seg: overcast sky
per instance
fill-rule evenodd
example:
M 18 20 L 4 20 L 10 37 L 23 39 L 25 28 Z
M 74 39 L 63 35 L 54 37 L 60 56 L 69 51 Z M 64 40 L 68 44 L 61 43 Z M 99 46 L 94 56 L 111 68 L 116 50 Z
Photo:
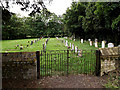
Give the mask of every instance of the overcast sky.
M 57 14 L 57 15 L 62 15 L 63 13 L 65 13 L 66 10 L 67 10 L 68 7 L 70 7 L 71 4 L 72 2 L 72 0 L 53 0 L 49 5 L 48 2 L 45 2 L 45 4 L 47 8 L 50 12 L 54 12 L 55 14 Z M 21 16 L 28 16 L 29 12 L 24 12 L 20 10 L 20 7 L 18 5 L 15 5 L 13 6 L 14 8 L 11 8 L 10 11 L 11 11 L 18 14 L 20 14 Z M 12 5 L 11 5 L 12 6 Z

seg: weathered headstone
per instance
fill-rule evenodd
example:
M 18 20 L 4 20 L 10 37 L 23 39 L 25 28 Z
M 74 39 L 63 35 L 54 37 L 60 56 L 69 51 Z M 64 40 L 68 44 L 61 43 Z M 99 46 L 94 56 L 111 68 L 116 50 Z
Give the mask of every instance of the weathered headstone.
M 75 46 L 75 53 L 77 53 L 78 48 L 79 47 Z
M 31 44 L 32 46 L 33 42 L 32 40 L 30 46 Z
M 114 47 L 114 44 L 112 43 L 108 43 L 108 47 Z
M 105 41 L 102 41 L 102 48 L 105 48 Z
M 75 42 L 75 39 L 74 40 Z
M 71 42 L 70 44 L 70 49 L 71 47 Z
M 24 49 L 23 48 L 22 44 L 20 47 L 20 50 Z
M 74 44 L 72 44 L 72 50 L 74 50 Z
M 68 41 L 66 39 L 66 45 L 64 46 L 68 46 Z
M 92 41 L 90 41 L 90 46 L 92 46 Z
M 91 41 L 91 39 L 88 39 L 88 41 Z
M 82 50 L 78 50 L 78 57 L 82 57 Z
M 95 47 L 98 47 L 98 42 L 95 42 Z
M 81 39 L 81 43 L 83 43 L 83 39 Z
M 98 39 L 95 39 L 95 42 L 98 42 Z

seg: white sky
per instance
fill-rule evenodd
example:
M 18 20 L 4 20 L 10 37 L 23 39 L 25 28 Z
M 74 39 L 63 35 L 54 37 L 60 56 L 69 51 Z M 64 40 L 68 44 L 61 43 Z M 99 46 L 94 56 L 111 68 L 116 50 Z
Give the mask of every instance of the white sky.
M 45 4 L 48 10 L 53 13 L 53 12 L 57 15 L 61 15 L 66 12 L 67 8 L 70 7 L 70 6 L 72 2 L 72 0 L 53 0 L 49 5 L 48 2 L 45 2 Z M 18 5 L 14 5 L 13 7 L 15 8 L 11 8 L 10 11 L 14 12 L 15 13 L 20 14 L 22 16 L 28 16 L 29 12 L 21 11 L 19 6 Z M 12 7 L 12 5 L 10 6 Z

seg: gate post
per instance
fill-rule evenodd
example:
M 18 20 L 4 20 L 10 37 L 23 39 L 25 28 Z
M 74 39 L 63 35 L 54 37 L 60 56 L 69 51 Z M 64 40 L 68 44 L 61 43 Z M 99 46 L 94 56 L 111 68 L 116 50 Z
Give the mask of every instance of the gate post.
M 68 73 L 69 65 L 69 50 L 67 48 L 67 75 L 68 77 Z
M 36 55 L 37 63 L 37 79 L 40 79 L 40 51 L 36 51 Z
M 100 54 L 100 50 L 96 50 L 96 65 L 95 72 L 96 76 L 100 76 L 101 69 L 101 65 Z

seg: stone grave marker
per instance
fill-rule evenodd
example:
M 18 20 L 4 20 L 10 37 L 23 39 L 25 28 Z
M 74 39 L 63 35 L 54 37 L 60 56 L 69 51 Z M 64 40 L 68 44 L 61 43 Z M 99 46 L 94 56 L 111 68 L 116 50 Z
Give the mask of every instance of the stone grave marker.
M 78 57 L 82 57 L 82 50 L 78 50 Z
M 72 50 L 74 50 L 74 44 L 72 44 Z
M 108 43 L 108 47 L 114 47 L 114 44 L 112 43 Z
M 88 39 L 88 41 L 91 41 L 91 39 Z
M 74 40 L 75 42 L 75 39 Z
M 90 41 L 90 46 L 92 46 L 92 41 Z
M 81 43 L 83 43 L 83 39 L 81 39 Z
M 33 42 L 32 40 L 30 46 L 31 44 L 32 46 Z
M 22 44 L 20 47 L 20 50 L 24 49 L 23 48 Z
M 66 39 L 66 45 L 64 46 L 68 46 L 68 41 Z
M 98 42 L 95 42 L 95 47 L 98 47 Z
M 71 47 L 71 42 L 70 44 L 70 49 Z
M 105 48 L 105 41 L 102 41 L 102 48 Z
M 75 46 L 75 53 L 77 53 L 78 48 L 79 47 Z

